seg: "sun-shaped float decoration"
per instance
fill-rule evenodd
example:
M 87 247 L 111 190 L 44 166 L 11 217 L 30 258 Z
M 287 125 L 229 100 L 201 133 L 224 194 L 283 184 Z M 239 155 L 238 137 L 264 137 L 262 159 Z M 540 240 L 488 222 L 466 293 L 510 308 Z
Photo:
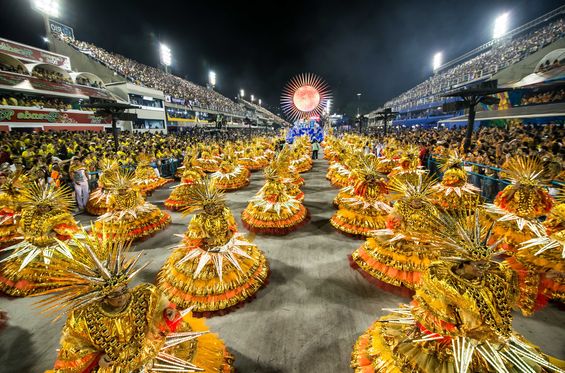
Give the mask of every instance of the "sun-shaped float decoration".
M 311 73 L 296 75 L 286 85 L 281 96 L 281 106 L 288 118 L 293 122 L 298 119 L 307 118 L 314 115 L 321 115 L 326 108 L 331 97 L 331 92 L 327 83 L 320 77 Z

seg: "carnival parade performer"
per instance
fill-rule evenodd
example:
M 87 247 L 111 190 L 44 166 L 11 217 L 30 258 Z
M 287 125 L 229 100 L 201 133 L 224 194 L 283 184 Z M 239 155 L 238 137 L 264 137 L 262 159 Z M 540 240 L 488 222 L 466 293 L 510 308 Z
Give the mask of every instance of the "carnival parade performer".
M 545 186 L 546 181 L 543 166 L 540 160 L 536 158 L 516 157 L 505 163 L 504 176 L 512 182 L 497 194 L 493 204 L 487 204 L 485 218 L 486 223 L 493 224 L 493 241 L 501 241 L 501 247 L 506 250 L 509 256 L 515 255 L 523 243 L 535 238 L 540 235 L 539 219 L 548 215 L 553 205 L 553 199 L 549 194 Z M 517 303 L 524 315 L 529 315 L 546 304 L 547 298 L 540 292 L 539 273 L 537 266 L 529 265 L 520 267 L 520 276 L 524 285 L 528 282 L 528 286 L 522 286 L 520 297 Z
M 432 187 L 435 192 L 432 198 L 433 203 L 441 209 L 447 211 L 453 212 L 457 210 L 470 210 L 474 211 L 480 202 L 480 189 L 469 183 L 466 171 L 463 168 L 463 159 L 455 152 L 443 161 L 441 169 L 443 176 L 441 182 Z
M 56 187 L 45 184 L 34 183 L 27 184 L 21 191 L 21 217 L 18 227 L 19 232 L 24 240 L 6 249 L 13 252 L 0 262 L 0 291 L 12 296 L 28 296 L 44 289 L 48 284 L 43 283 L 41 268 L 48 268 L 52 259 L 59 256 L 72 256 L 71 252 L 63 249 L 59 246 L 58 241 L 64 241 L 71 238 L 78 231 L 78 227 L 70 211 L 74 203 L 71 190 L 67 186 Z
M 22 205 L 21 200 L 21 190 L 23 187 L 21 171 L 17 171 L 9 176 L 3 173 L 0 176 L 3 180 L 0 186 L 0 250 L 17 243 L 23 239 L 18 232 L 18 221 L 21 217 L 21 209 Z
M 193 185 L 201 180 L 205 175 L 204 171 L 197 165 L 195 156 L 193 156 L 192 161 L 185 163 L 185 167 L 182 173 L 180 184 L 174 187 L 169 197 L 164 202 L 165 207 L 174 211 L 182 209 L 186 206 L 187 195 L 188 191 Z
M 179 310 L 153 284 L 143 283 L 132 288 L 127 287 L 131 280 L 143 268 L 135 268 L 142 253 L 134 256 L 128 243 L 111 240 L 111 234 L 95 229 L 94 234 L 60 244 L 62 249 L 73 253 L 73 257 L 60 257 L 53 260 L 51 271 L 44 271 L 44 277 L 55 287 L 43 293 L 50 295 L 38 304 L 58 317 L 68 316 L 62 332 L 59 349 L 52 373 L 96 372 L 101 373 L 136 372 L 232 372 L 233 357 L 228 353 L 222 340 L 210 332 L 203 321 L 192 317 L 189 310 Z
M 119 163 L 116 161 L 105 157 L 100 163 L 101 167 L 101 173 L 98 180 L 98 186 L 96 190 L 90 194 L 88 202 L 86 206 L 86 210 L 89 214 L 97 216 L 104 214 L 108 211 L 108 205 L 107 201 L 109 194 L 107 186 L 108 180 L 112 179 L 119 170 Z
M 518 305 L 526 315 L 531 315 L 535 309 L 545 305 L 546 300 L 553 300 L 565 303 L 565 189 L 563 186 L 556 198 L 557 202 L 552 208 L 542 226 L 537 227 L 536 237 L 524 242 L 514 255 L 505 260 L 518 275 L 521 294 Z
M 94 224 L 99 230 L 103 224 L 107 233 L 112 235 L 112 239 L 125 241 L 143 239 L 149 237 L 167 226 L 171 221 L 170 215 L 160 210 L 157 206 L 145 201 L 145 198 L 139 190 L 139 183 L 132 171 L 121 170 L 116 174 L 107 180 L 107 187 L 109 191 L 108 202 L 108 212 L 102 215 L 96 220 Z
M 167 179 L 162 177 L 158 174 L 156 170 L 151 164 L 151 157 L 143 153 L 138 156 L 138 162 L 137 166 L 135 170 L 135 185 L 138 185 L 139 191 L 145 194 L 151 194 L 155 190 L 160 187 L 172 181 L 172 179 Z
M 269 272 L 269 265 L 262 251 L 243 234 L 238 232 L 235 220 L 230 210 L 226 205 L 223 193 L 216 188 L 214 180 L 204 179 L 189 190 L 186 213 L 196 212 L 189 224 L 181 244 L 175 249 L 165 263 L 158 275 L 158 286 L 172 302 L 183 308 L 190 307 L 199 315 L 210 316 L 228 312 L 254 297 L 258 290 L 266 285 Z
M 413 232 L 432 231 L 431 217 L 438 215 L 438 210 L 430 201 L 431 189 L 436 180 L 424 174 L 418 174 L 416 178 L 410 177 L 394 178 L 390 180 L 388 186 L 392 198 L 395 202 L 393 208 L 386 221 L 386 229 L 372 231 L 366 241 L 351 256 L 351 265 L 367 278 L 379 285 L 383 282 L 393 286 L 414 289 L 420 281 L 422 274 L 437 254 L 431 249 L 429 244 L 414 237 Z
M 278 235 L 285 235 L 297 229 L 307 223 L 309 219 L 309 215 L 307 210 L 301 202 L 288 194 L 287 189 L 281 178 L 277 170 L 278 162 L 273 162 L 264 172 L 266 180 L 265 184 L 249 202 L 248 206 L 244 210 L 241 216 L 244 227 L 250 231 L 256 233 Z
M 387 182 L 384 176 L 376 171 L 370 159 L 367 158 L 360 161 L 360 165 L 353 172 L 355 175 L 355 183 L 352 187 L 347 187 L 347 197 L 341 198 L 339 209 L 332 217 L 330 221 L 331 225 L 341 232 L 354 236 L 365 237 L 371 234 L 374 230 L 385 228 L 385 219 L 391 209 L 390 205 L 386 202 L 387 188 Z
M 494 258 L 500 248 L 496 245 L 489 245 L 489 226 L 482 226 L 477 211 L 475 216 L 445 217 L 430 217 L 436 230 L 427 232 L 425 240 L 431 242 L 441 253 L 442 259 L 432 262 L 424 272 L 411 305 L 403 305 L 377 320 L 357 341 L 353 349 L 351 365 L 357 373 L 380 372 L 433 372 L 437 373 L 472 372 L 564 372 L 545 355 L 512 329 L 512 308 L 517 296 L 517 287 L 515 275 L 509 268 Z
M 250 171 L 246 168 L 238 164 L 231 149 L 227 149 L 224 158 L 219 167 L 218 171 L 211 174 L 211 177 L 216 180 L 216 187 L 222 191 L 234 191 L 246 187 L 250 182 Z

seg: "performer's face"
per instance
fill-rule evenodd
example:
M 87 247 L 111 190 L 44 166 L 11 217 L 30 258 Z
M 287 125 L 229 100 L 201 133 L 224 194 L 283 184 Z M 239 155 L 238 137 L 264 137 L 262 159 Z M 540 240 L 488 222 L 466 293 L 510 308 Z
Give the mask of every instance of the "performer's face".
M 113 308 L 117 309 L 121 309 L 122 308 L 126 305 L 129 300 L 130 296 L 129 292 L 127 291 L 127 287 L 123 286 L 125 287 L 123 287 L 108 295 L 105 299 L 106 303 Z

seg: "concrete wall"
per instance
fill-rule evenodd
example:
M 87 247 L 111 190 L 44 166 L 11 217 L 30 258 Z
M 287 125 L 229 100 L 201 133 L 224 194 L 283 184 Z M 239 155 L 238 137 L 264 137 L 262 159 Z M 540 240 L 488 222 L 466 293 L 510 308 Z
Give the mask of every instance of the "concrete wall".
M 52 51 L 69 57 L 71 61 L 71 66 L 74 72 L 89 72 L 94 74 L 101 78 L 105 83 L 114 82 L 121 82 L 126 80 L 125 78 L 119 75 L 115 75 L 113 70 L 109 69 L 92 58 L 78 51 L 64 42 L 54 38 L 51 38 L 51 49 Z

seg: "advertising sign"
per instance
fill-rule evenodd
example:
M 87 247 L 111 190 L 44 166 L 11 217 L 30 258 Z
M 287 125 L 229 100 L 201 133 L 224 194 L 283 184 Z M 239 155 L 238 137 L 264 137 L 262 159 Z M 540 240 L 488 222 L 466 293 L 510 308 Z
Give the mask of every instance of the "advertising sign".
M 15 42 L 5 39 L 0 38 L 0 52 L 7 54 L 19 59 L 23 59 L 34 62 L 46 63 L 58 66 L 67 70 L 71 70 L 71 66 L 69 57 L 53 53 Z
M 72 28 L 68 26 L 50 19 L 49 20 L 49 28 L 51 33 L 58 34 L 62 34 L 74 40 L 74 32 Z
M 7 108 L 3 109 L 0 109 L 0 123 L 39 123 L 52 124 L 56 123 L 75 124 L 111 124 L 111 117 L 99 116 L 93 114 L 83 113 L 74 113 L 58 111 L 51 111 L 36 109 L 18 109 Z

